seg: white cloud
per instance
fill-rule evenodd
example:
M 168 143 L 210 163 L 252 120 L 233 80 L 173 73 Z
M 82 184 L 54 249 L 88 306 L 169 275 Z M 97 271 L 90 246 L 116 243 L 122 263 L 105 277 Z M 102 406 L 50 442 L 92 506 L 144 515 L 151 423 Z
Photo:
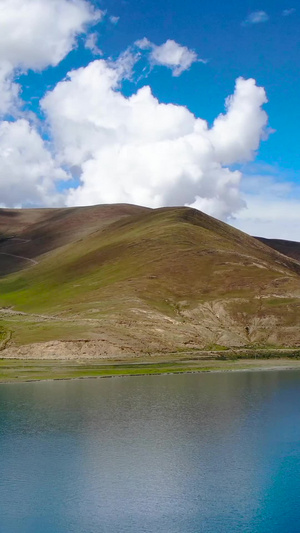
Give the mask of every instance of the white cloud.
M 0 125 L 0 204 L 12 207 L 18 207 L 24 205 L 43 205 L 47 206 L 56 205 L 62 202 L 62 197 L 57 191 L 55 185 L 57 181 L 68 179 L 68 175 L 55 162 L 47 149 L 45 143 L 33 127 L 25 119 L 21 119 L 14 122 L 3 121 Z
M 86 0 L 0 0 L 0 111 L 2 115 L 10 112 L 17 101 L 18 88 L 13 79 L 15 68 L 24 71 L 29 69 L 40 70 L 50 65 L 55 66 L 66 56 L 75 45 L 77 35 L 84 31 L 87 24 L 94 22 L 101 17 L 101 11 L 95 11 Z
M 289 9 L 285 9 L 282 11 L 282 15 L 285 17 L 289 16 L 295 13 L 296 11 L 296 9 L 295 8 L 291 8 Z
M 118 80 L 118 87 L 121 81 L 126 80 L 124 79 L 131 80 L 133 77 L 133 72 L 135 64 L 141 59 L 141 55 L 138 51 L 137 53 L 131 46 L 122 53 L 120 55 L 115 61 L 109 59 L 106 63 L 110 68 L 116 72 L 116 76 Z
M 161 104 L 152 94 L 150 88 L 146 86 L 127 99 L 120 91 L 121 71 L 103 60 L 98 60 L 81 69 L 71 72 L 68 80 L 59 83 L 43 100 L 43 109 L 47 113 L 61 164 L 80 167 L 80 186 L 69 191 L 67 205 L 78 205 L 115 202 L 130 202 L 154 207 L 166 205 L 195 205 L 215 216 L 225 219 L 240 209 L 244 204 L 240 197 L 239 188 L 241 173 L 231 171 L 222 165 L 253 157 L 262 136 L 268 118 L 260 106 L 266 101 L 264 90 L 256 86 L 253 80 L 238 79 L 234 95 L 228 102 L 227 114 L 217 118 L 211 130 L 203 119 L 194 116 L 187 108 L 170 104 Z
M 6 62 L 2 61 L 0 64 L 0 116 L 10 113 L 10 114 L 14 114 L 16 107 L 17 109 L 19 90 L 20 90 L 19 85 L 13 82 L 14 77 L 13 72 L 11 65 Z
M 300 188 L 291 182 L 284 181 L 276 174 L 260 173 L 242 176 L 242 172 L 229 170 L 228 166 L 253 159 L 265 132 L 268 117 L 261 107 L 267 101 L 264 89 L 257 86 L 254 80 L 238 79 L 233 96 L 226 99 L 226 112 L 218 116 L 210 129 L 204 120 L 195 117 L 186 107 L 160 103 L 152 94 L 150 87 L 145 86 L 130 97 L 125 97 L 121 91 L 122 80 L 131 79 L 135 64 L 143 57 L 147 57 L 151 65 L 167 66 L 174 76 L 178 76 L 196 61 L 200 61 L 194 51 L 171 40 L 159 46 L 144 38 L 128 49 L 115 61 L 98 60 L 70 73 L 68 79 L 61 82 L 43 99 L 42 106 L 48 117 L 54 147 L 52 151 L 39 134 L 36 128 L 25 119 L 0 122 L 0 204 L 13 207 L 25 205 L 80 205 L 111 202 L 128 202 L 156 207 L 167 205 L 191 205 L 221 219 L 232 221 L 233 225 L 253 235 L 299 240 L 300 210 Z M 19 86 L 14 79 L 16 71 L 41 70 L 50 65 L 55 66 L 75 47 L 77 36 L 85 31 L 88 25 L 103 17 L 103 12 L 95 10 L 87 0 L 0 0 L 0 115 L 14 114 L 18 105 Z M 58 192 L 57 183 L 70 177 L 64 168 L 76 169 L 79 185 L 62 193 Z M 269 18 L 265 11 L 255 11 L 249 15 L 243 24 L 248 25 L 266 22 Z M 97 45 L 97 33 L 89 33 L 84 45 L 95 54 L 102 54 Z M 292 15 L 296 10 L 292 8 L 283 10 L 282 17 Z M 110 17 L 110 23 L 116 24 L 119 17 Z
M 151 43 L 145 36 L 143 39 L 137 40 L 134 44 L 139 48 L 142 50 L 147 50 L 152 48 L 153 47 L 153 43 Z
M 159 46 L 154 46 L 152 50 L 151 57 L 152 61 L 157 64 L 165 66 L 171 69 L 174 76 L 178 76 L 184 71 L 190 68 L 193 62 L 197 61 L 197 55 L 194 51 L 190 50 L 186 47 L 178 44 L 173 40 L 167 40 L 163 45 Z
M 94 55 L 102 56 L 103 54 L 102 52 L 99 48 L 97 44 L 98 40 L 98 34 L 96 33 L 90 33 L 87 37 L 85 41 L 85 48 L 90 50 L 93 54 Z
M 238 162 L 251 160 L 259 145 L 263 130 L 267 122 L 267 115 L 260 107 L 267 102 L 266 95 L 264 89 L 256 86 L 255 80 L 251 79 L 246 80 L 239 78 L 236 83 L 235 95 L 226 99 L 226 115 L 221 114 L 214 122 L 213 127 L 209 134 L 211 140 L 214 146 L 218 160 L 223 164 L 228 165 Z
M 249 25 L 263 23 L 268 21 L 269 20 L 269 16 L 268 15 L 265 11 L 259 10 L 250 13 L 242 24 L 243 25 Z
M 116 25 L 120 19 L 120 17 L 118 16 L 110 16 L 109 19 L 112 24 Z
M 96 21 L 101 16 L 101 12 L 96 12 L 89 3 L 84 0 L 1 0 L 0 7 L 0 61 L 5 61 L 9 63 L 15 68 L 39 70 L 51 65 L 55 66 L 64 58 L 75 45 L 76 36 L 84 31 L 86 24 Z
M 184 71 L 189 69 L 192 64 L 197 61 L 206 62 L 203 60 L 198 60 L 196 52 L 187 48 L 187 47 L 179 44 L 173 40 L 168 40 L 162 45 L 158 46 L 150 42 L 146 37 L 134 43 L 142 50 L 151 50 L 150 55 L 150 62 L 155 65 L 159 65 L 171 68 L 173 76 L 178 76 Z

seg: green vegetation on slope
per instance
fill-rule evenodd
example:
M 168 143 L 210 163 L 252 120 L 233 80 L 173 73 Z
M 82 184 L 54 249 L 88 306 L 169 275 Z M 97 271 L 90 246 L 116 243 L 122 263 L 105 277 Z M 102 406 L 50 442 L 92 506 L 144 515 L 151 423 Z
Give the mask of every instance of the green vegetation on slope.
M 281 359 L 239 360 L 233 360 L 221 361 L 217 360 L 203 361 L 173 361 L 142 363 L 132 361 L 113 364 L 109 363 L 104 364 L 100 361 L 77 362 L 45 361 L 32 361 L 8 360 L 0 359 L 0 383 L 9 383 L 46 380 L 62 380 L 92 378 L 101 378 L 133 376 L 173 374 L 208 372 L 220 372 L 254 370 L 266 370 L 295 369 L 300 370 L 300 361 L 294 359 L 281 357 Z
M 82 225 L 77 210 L 72 209 L 73 226 L 77 228 L 75 233 L 68 230 L 55 246 L 42 255 L 33 256 L 39 263 L 0 279 L 0 306 L 30 314 L 32 339 L 38 341 L 56 339 L 66 340 L 82 338 L 97 339 L 106 331 L 117 345 L 144 349 L 148 341 L 151 350 L 160 346 L 163 351 L 186 346 L 204 346 L 210 343 L 228 346 L 236 344 L 263 343 L 296 345 L 300 340 L 297 324 L 300 318 L 300 263 L 278 253 L 245 234 L 198 211 L 187 208 L 169 208 L 149 210 L 132 206 L 116 206 L 104 217 L 99 214 L 108 206 L 97 206 L 85 227 L 84 208 L 80 208 Z M 22 344 L 22 324 L 28 323 L 28 315 L 6 315 L 5 319 L 14 324 L 14 340 Z M 45 221 L 39 235 L 39 222 L 34 223 L 34 233 L 37 243 L 45 237 Z M 65 225 L 67 214 L 61 213 L 54 219 Z M 30 238 L 28 243 L 22 243 L 22 252 L 26 257 L 26 245 L 32 251 Z M 33 234 L 29 224 L 26 235 Z M 97 229 L 96 211 L 100 217 Z M 42 243 L 41 250 L 47 249 L 47 244 Z M 69 319 L 73 319 L 73 324 L 66 326 Z

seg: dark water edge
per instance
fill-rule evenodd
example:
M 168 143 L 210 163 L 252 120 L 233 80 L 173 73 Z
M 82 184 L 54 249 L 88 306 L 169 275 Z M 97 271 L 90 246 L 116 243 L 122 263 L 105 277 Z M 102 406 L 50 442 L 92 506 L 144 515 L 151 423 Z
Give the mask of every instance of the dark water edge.
M 272 533 L 300 531 L 299 491 L 300 487 L 300 373 L 292 371 L 252 372 L 232 372 L 151 376 L 133 380 L 129 378 L 34 382 L 0 386 L 0 531 L 7 533 L 92 533 L 96 532 L 165 533 L 231 532 Z

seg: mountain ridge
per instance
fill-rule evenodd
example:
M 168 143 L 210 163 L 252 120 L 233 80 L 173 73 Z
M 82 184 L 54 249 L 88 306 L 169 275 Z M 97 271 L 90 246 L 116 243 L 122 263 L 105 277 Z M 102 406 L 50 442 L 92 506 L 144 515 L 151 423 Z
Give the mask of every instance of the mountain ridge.
M 46 348 L 46 344 L 56 343 L 52 353 L 66 350 L 65 343 L 73 343 L 74 355 L 68 344 L 68 357 L 77 356 L 80 343 L 80 351 L 85 350 L 87 357 L 117 355 L 122 353 L 135 354 L 206 349 L 217 345 L 223 348 L 269 346 L 279 347 L 300 345 L 298 326 L 300 317 L 300 264 L 296 259 L 280 253 L 257 238 L 252 237 L 196 210 L 185 207 L 151 209 L 124 204 L 114 204 L 101 206 L 39 210 L 0 210 L 0 314 L 4 339 L 10 331 L 12 336 L 2 349 L 2 354 L 33 353 Z
M 296 241 L 293 241 L 281 239 L 274 239 L 268 238 L 256 237 L 254 238 L 279 252 L 300 262 L 300 243 Z

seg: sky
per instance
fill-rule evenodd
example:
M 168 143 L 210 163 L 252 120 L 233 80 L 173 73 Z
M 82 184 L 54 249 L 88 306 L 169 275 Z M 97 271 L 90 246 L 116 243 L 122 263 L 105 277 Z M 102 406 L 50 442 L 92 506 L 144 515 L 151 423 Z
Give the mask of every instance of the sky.
M 195 207 L 252 235 L 300 241 L 300 158 L 298 129 L 300 121 L 299 95 L 300 91 L 300 9 L 293 0 L 240 1 L 206 0 L 109 0 L 0 0 L 0 207 L 59 207 L 124 202 L 154 207 L 184 205 Z

